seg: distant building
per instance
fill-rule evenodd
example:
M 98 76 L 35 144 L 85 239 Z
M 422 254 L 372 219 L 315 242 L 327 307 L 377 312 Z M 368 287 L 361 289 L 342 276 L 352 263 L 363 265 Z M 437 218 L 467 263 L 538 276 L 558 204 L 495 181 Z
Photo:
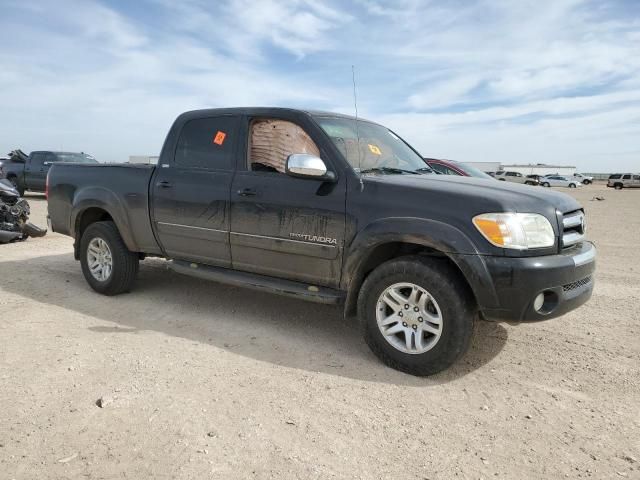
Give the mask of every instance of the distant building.
M 558 165 L 534 164 L 529 164 L 527 165 L 502 165 L 501 170 L 518 172 L 524 175 L 536 174 L 541 176 L 546 175 L 551 175 L 556 174 L 566 176 L 571 176 L 576 173 L 576 166 Z
M 495 172 L 501 169 L 501 162 L 463 162 L 484 172 Z
M 157 164 L 158 158 L 160 157 L 156 156 L 134 155 L 130 156 L 129 155 L 129 159 L 128 163 L 145 164 Z

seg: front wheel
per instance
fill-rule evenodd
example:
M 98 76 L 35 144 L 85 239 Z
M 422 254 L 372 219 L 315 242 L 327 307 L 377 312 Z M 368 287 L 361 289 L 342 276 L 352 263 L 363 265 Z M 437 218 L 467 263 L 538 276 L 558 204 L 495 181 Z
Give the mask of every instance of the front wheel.
M 614 186 L 615 189 L 617 190 L 621 190 L 623 187 L 624 186 L 620 183 L 616 183 Z
M 467 286 L 455 269 L 441 260 L 412 256 L 389 261 L 381 265 L 368 276 L 361 289 L 358 300 L 358 312 L 365 340 L 375 355 L 390 367 L 417 376 L 432 375 L 448 368 L 468 350 L 473 330 L 476 306 Z
M 576 188 L 576 184 L 572 183 L 570 183 L 569 186 L 569 188 Z
M 583 180 L 583 182 L 581 182 L 585 185 L 587 185 L 591 184 L 591 181 L 589 180 Z
M 139 258 L 137 254 L 128 250 L 121 237 L 115 224 L 109 221 L 93 223 L 87 227 L 82 236 L 80 246 L 80 258 L 82 270 L 86 280 L 94 290 L 105 295 L 116 295 L 130 290 L 136 278 L 139 266 Z
M 543 182 L 542 185 L 544 187 L 550 187 L 550 184 L 547 182 Z

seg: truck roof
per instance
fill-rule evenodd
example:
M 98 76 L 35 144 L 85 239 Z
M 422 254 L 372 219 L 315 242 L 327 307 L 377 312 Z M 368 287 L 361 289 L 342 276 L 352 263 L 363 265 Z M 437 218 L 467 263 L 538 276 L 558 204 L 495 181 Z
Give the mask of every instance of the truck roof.
M 35 150 L 30 152 L 30 154 L 37 153 L 49 153 L 61 155 L 77 154 L 81 154 L 89 156 L 92 156 L 83 152 L 79 152 L 63 151 L 43 150 Z
M 210 115 L 233 114 L 238 115 L 267 116 L 282 113 L 301 113 L 313 116 L 317 116 L 343 118 L 354 120 L 357 118 L 353 116 L 335 112 L 310 109 L 302 109 L 282 107 L 232 107 L 230 108 L 222 108 L 200 109 L 185 112 L 178 117 L 185 119 L 198 118 Z M 362 118 L 358 116 L 358 120 L 365 121 L 371 123 L 376 123 Z

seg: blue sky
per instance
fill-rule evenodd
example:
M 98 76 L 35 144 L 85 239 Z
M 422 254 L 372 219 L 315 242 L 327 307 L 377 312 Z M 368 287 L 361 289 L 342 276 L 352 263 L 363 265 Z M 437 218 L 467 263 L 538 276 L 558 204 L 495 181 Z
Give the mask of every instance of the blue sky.
M 83 150 L 105 161 L 126 161 L 131 154 L 157 154 L 173 117 L 188 109 L 227 106 L 293 106 L 353 113 L 351 65 L 355 64 L 360 115 L 392 127 L 425 155 L 467 161 L 538 162 L 572 164 L 585 171 L 640 170 L 640 1 L 541 0 L 447 1 L 381 1 L 327 2 L 298 0 L 226 1 L 185 0 L 95 1 L 0 0 L 0 153 L 14 148 Z

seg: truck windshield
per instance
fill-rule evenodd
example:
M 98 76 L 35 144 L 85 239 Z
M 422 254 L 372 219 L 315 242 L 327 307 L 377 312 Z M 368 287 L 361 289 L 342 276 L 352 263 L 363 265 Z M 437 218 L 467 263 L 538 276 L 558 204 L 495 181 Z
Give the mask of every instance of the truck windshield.
M 383 126 L 364 121 L 346 118 L 332 117 L 316 117 L 317 122 L 356 172 L 361 173 L 396 174 L 434 173 L 424 160 L 405 142 L 391 131 Z

